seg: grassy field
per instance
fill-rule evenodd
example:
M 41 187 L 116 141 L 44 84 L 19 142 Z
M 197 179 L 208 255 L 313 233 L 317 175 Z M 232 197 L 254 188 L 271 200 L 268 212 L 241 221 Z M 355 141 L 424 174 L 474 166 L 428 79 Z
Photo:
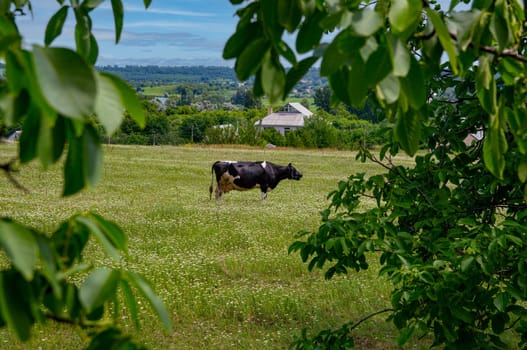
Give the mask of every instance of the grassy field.
M 315 230 L 320 222 L 319 211 L 327 207 L 326 194 L 336 187 L 337 182 L 353 173 L 380 171 L 375 165 L 358 163 L 350 152 L 221 148 L 106 146 L 104 174 L 99 186 L 69 198 L 61 198 L 62 179 L 60 166 L 43 172 L 37 162 L 24 167 L 17 177 L 30 191 L 29 195 L 18 191 L 5 178 L 0 183 L 1 202 L 0 215 L 12 217 L 39 229 L 52 231 L 59 222 L 78 211 L 94 211 L 120 224 L 129 236 L 130 257 L 124 266 L 146 276 L 166 303 L 174 324 L 174 331 L 169 335 L 146 306 L 141 306 L 142 328 L 136 331 L 126 316 L 121 320 L 125 329 L 152 349 L 287 349 L 294 336 L 306 327 L 312 332 L 329 327 L 335 327 L 389 306 L 389 284 L 377 276 L 376 261 L 372 256 L 372 268 L 366 273 L 352 273 L 326 281 L 320 271 L 309 272 L 297 253 L 288 255 L 287 250 L 297 232 L 303 229 Z M 211 165 L 214 160 L 266 160 L 281 164 L 291 163 L 305 175 L 301 181 L 284 181 L 268 195 L 267 204 L 261 204 L 259 190 L 226 193 L 222 202 L 209 199 L 208 187 L 211 181 Z M 82 334 L 64 326 L 48 322 L 47 327 L 35 327 L 32 340 L 27 344 L 20 344 L 4 330 L 0 332 L 0 349 L 77 349 L 83 345 Z M 384 321 L 385 316 L 379 316 L 362 324 L 357 330 L 357 349 L 395 349 L 395 332 L 392 325 Z M 0 162 L 5 162 L 15 155 L 15 144 L 0 144 Z M 97 246 L 90 246 L 88 260 L 94 263 L 107 261 Z M 406 348 L 420 348 L 417 340 Z

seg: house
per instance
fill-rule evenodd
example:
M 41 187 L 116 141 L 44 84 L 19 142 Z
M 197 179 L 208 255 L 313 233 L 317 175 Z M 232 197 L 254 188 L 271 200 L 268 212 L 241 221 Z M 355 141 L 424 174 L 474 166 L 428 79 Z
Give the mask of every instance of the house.
M 22 131 L 20 130 L 16 130 L 7 136 L 4 140 L 8 142 L 12 142 L 19 141 Z
M 484 137 L 484 132 L 483 130 L 479 130 L 475 133 L 472 133 L 466 136 L 464 140 L 463 140 L 466 146 L 472 146 L 472 144 L 482 140 Z
M 276 129 L 281 135 L 285 135 L 288 132 L 304 127 L 305 118 L 311 117 L 314 114 L 301 104 L 299 103 L 288 103 L 283 108 L 276 112 L 272 112 L 271 108 L 268 115 L 254 124 L 256 127 L 264 130 L 270 128 Z

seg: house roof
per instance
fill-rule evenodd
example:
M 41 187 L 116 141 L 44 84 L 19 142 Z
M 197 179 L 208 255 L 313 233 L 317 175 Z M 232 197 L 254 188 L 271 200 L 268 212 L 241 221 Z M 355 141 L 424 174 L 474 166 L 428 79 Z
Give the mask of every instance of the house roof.
M 296 102 L 291 102 L 293 103 L 287 103 L 289 104 L 285 106 L 287 107 L 288 105 L 294 108 L 295 109 L 304 116 L 312 116 L 313 114 L 310 110 L 305 107 L 300 103 Z
M 273 113 L 264 118 L 260 121 L 256 121 L 255 125 L 268 126 L 289 126 L 304 127 L 304 116 L 299 113 L 284 113 L 276 112 L 278 113 Z
M 261 120 L 256 122 L 255 125 L 265 127 L 281 126 L 286 127 L 304 127 L 304 118 L 309 117 L 313 115 L 313 113 L 299 103 L 289 103 L 278 111 L 270 114 Z

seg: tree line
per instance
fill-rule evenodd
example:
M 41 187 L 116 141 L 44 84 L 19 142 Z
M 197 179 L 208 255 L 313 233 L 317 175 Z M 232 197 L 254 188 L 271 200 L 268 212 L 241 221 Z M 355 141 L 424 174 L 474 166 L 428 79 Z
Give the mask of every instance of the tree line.
M 323 101 L 315 100 L 317 110 L 313 116 L 306 119 L 304 127 L 282 135 L 276 130 L 271 128 L 262 130 L 258 126 L 258 121 L 266 116 L 268 110 L 262 107 L 262 103 L 253 99 L 249 102 L 247 96 L 241 98 L 239 90 L 231 101 L 243 104 L 230 109 L 203 109 L 201 103 L 181 105 L 171 104 L 168 99 L 164 104 L 152 99 L 143 99 L 142 103 L 146 113 L 146 126 L 141 128 L 126 116 L 118 131 L 110 137 L 104 135 L 104 128 L 99 128 L 104 140 L 109 143 L 126 144 L 155 145 L 169 144 L 174 145 L 194 143 L 205 144 L 242 144 L 254 146 L 271 144 L 277 146 L 319 148 L 357 149 L 362 146 L 378 145 L 383 139 L 382 129 L 385 124 L 363 119 L 343 107 L 325 109 Z M 250 96 L 250 91 L 243 90 Z

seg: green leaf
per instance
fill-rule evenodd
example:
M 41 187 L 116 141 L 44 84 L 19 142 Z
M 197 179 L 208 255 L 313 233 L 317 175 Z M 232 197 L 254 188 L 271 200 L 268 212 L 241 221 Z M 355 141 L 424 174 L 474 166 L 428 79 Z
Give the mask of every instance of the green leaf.
M 114 18 L 115 30 L 115 44 L 119 43 L 122 31 L 123 25 L 124 10 L 123 5 L 121 0 L 111 0 L 112 9 Z
M 124 117 L 124 107 L 121 102 L 121 97 L 117 89 L 110 78 L 102 74 L 96 74 L 98 88 L 97 97 L 95 103 L 95 111 L 101 123 L 105 129 L 108 135 L 112 135 L 119 127 Z
M 476 259 L 472 256 L 465 256 L 461 262 L 461 272 L 466 273 L 468 270 L 473 264 L 475 260 Z
M 46 46 L 49 46 L 61 33 L 65 22 L 67 17 L 69 6 L 63 6 L 53 15 L 47 25 L 45 33 L 45 39 L 44 41 Z
M 411 57 L 410 63 L 410 69 L 405 79 L 400 79 L 402 89 L 408 100 L 409 104 L 412 108 L 417 110 L 421 108 L 426 102 L 427 98 L 427 92 L 425 84 L 425 79 L 422 70 L 418 61 L 413 57 Z
M 386 46 L 379 46 L 377 50 L 370 54 L 363 68 L 358 68 L 358 70 L 364 70 L 361 78 L 367 80 L 363 82 L 354 81 L 353 84 L 365 84 L 367 88 L 374 87 L 391 73 L 393 68 L 392 61 L 390 58 L 390 54 Z M 352 72 L 356 67 L 356 66 L 352 68 Z
M 116 261 L 120 261 L 120 256 L 119 251 L 121 248 L 120 244 L 120 240 L 113 236 L 111 231 L 109 236 L 107 232 L 102 230 L 92 218 L 83 216 L 76 217 L 76 221 L 80 223 L 88 229 L 96 238 L 105 250 L 108 255 Z
M 351 19 L 351 24 L 350 26 L 354 34 L 358 36 L 367 37 L 372 35 L 378 31 L 383 25 L 383 19 L 377 12 L 372 9 L 366 7 L 360 11 L 354 12 Z
M 406 77 L 410 69 L 411 63 L 410 55 L 406 47 L 403 42 L 396 37 L 392 37 L 390 41 L 390 46 L 393 59 L 393 74 L 398 77 Z
M 84 308 L 89 312 L 91 312 L 99 307 L 103 306 L 103 304 L 116 296 L 116 291 L 120 278 L 121 274 L 119 270 L 113 270 L 105 268 L 100 268 L 91 273 L 86 279 L 80 287 L 79 292 L 79 298 Z
M 510 35 L 509 30 L 508 23 L 507 19 L 503 17 L 505 15 L 500 11 L 495 11 L 491 16 L 491 23 L 489 28 L 494 38 L 498 44 L 498 50 L 501 51 L 508 47 L 510 40 Z M 505 2 L 498 2 L 505 6 Z
M 276 44 L 282 40 L 281 38 L 284 31 L 284 27 L 280 24 L 279 19 L 278 8 L 276 0 L 259 0 L 258 16 L 262 23 L 265 28 L 266 36 L 271 43 Z M 284 0 L 287 1 L 292 1 L 290 0 Z
M 377 86 L 376 90 L 378 97 L 382 100 L 386 101 L 387 104 L 391 104 L 397 101 L 399 97 L 400 91 L 401 85 L 400 87 L 400 82 L 398 78 L 391 74 L 383 79 Z
M 135 298 L 129 283 L 124 279 L 120 279 L 120 285 L 125 302 L 126 305 L 130 314 L 132 322 L 133 321 L 136 328 L 139 328 L 138 305 L 137 301 Z
M 414 331 L 414 327 L 410 326 L 409 326 L 400 330 L 400 331 L 397 337 L 397 342 L 398 346 L 402 347 L 408 340 L 410 338 Z
M 53 122 L 41 114 L 39 118 L 40 118 L 40 124 L 37 142 L 37 154 L 44 169 L 47 169 L 50 165 L 54 163 L 54 152 L 53 148 L 52 127 Z
M 500 119 L 499 115 L 490 115 L 490 125 L 486 132 L 483 145 L 483 159 L 488 170 L 495 176 L 502 180 L 505 167 L 505 154 L 508 148 L 505 132 L 501 126 L 499 119 Z
M 27 68 L 24 56 L 16 53 L 12 50 L 7 51 L 5 58 L 5 70 L 6 82 L 10 89 L 12 94 L 19 94 L 26 87 L 28 78 L 26 76 L 27 72 Z M 10 122 L 13 123 L 12 119 Z M 2 52 L 1 48 L 0 52 Z
M 474 315 L 469 311 L 457 305 L 454 307 L 450 308 L 450 312 L 451 311 L 453 316 L 458 319 L 468 324 L 472 324 L 474 321 Z
M 445 24 L 437 12 L 428 7 L 425 10 L 429 17 L 435 29 L 437 35 L 441 44 L 446 52 L 448 56 L 450 61 L 450 65 L 455 75 L 459 75 L 457 52 L 449 32 Z
M 99 330 L 96 334 L 92 335 L 91 340 L 86 350 L 101 350 L 105 349 L 126 350 L 131 350 L 140 349 L 136 345 L 132 343 L 130 336 L 123 335 L 121 330 L 115 327 L 108 327 L 101 330 Z
M 63 48 L 43 48 L 35 45 L 33 55 L 37 79 L 40 86 L 40 91 L 50 105 L 60 113 L 68 117 L 80 119 L 93 113 L 95 100 L 97 91 L 93 70 L 88 66 L 80 56 L 73 51 Z
M 36 238 L 40 254 L 40 258 L 43 267 L 42 272 L 45 277 L 50 284 L 55 298 L 60 299 L 62 296 L 62 290 L 59 284 L 57 276 L 56 262 L 55 257 L 52 250 L 50 246 L 50 242 L 47 238 L 42 235 L 38 235 Z
M 475 80 L 476 84 L 476 90 L 478 98 L 484 110 L 493 115 L 496 111 L 497 102 L 496 91 L 496 82 L 494 78 L 490 67 L 491 63 L 490 61 L 491 59 L 488 55 L 480 56 L 478 68 Z
M 236 32 L 228 39 L 224 47 L 223 52 L 223 59 L 230 59 L 238 57 L 245 48 L 249 42 L 251 42 L 257 39 L 261 31 L 259 23 L 251 22 L 250 23 L 241 25 L 237 28 Z
M 408 155 L 412 156 L 416 153 L 419 148 L 420 139 L 422 126 L 421 115 L 416 111 L 411 110 L 407 113 L 398 112 L 397 117 L 397 121 L 395 129 L 395 135 L 397 140 L 401 145 L 403 149 Z
M 384 55 L 388 54 L 386 50 L 383 46 L 379 50 L 379 45 L 374 37 L 368 37 L 365 41 L 364 45 L 360 48 L 359 52 L 361 57 L 364 62 L 368 62 L 369 59 L 372 54 L 381 50 L 382 50 Z M 349 48 L 343 45 L 340 46 L 342 51 L 351 53 L 357 50 L 352 43 Z M 391 61 L 389 68 L 391 72 L 392 67 L 392 63 Z M 368 84 L 371 86 L 376 84 Z M 390 55 L 389 54 L 387 58 L 389 59 Z
M 142 128 L 144 128 L 146 123 L 146 118 L 143 106 L 139 98 L 135 92 L 130 85 L 119 77 L 115 75 L 107 73 L 100 73 L 105 77 L 111 80 L 118 92 L 122 103 L 130 115 L 131 118 Z
M 61 156 L 63 152 L 66 140 L 66 121 L 63 117 L 59 116 L 56 120 L 52 132 L 53 147 L 52 151 L 53 155 L 52 156 L 53 162 L 57 162 Z
M 294 66 L 287 72 L 286 77 L 284 96 L 287 96 L 294 87 L 302 77 L 304 77 L 311 67 L 315 64 L 318 59 L 318 57 L 311 56 L 313 57 L 308 57 L 304 59 Z
M 458 43 L 458 45 L 461 51 L 466 51 L 470 44 L 474 44 L 474 38 L 475 32 L 478 28 L 478 24 L 482 16 L 482 12 L 476 9 L 469 11 L 459 11 L 453 12 L 448 20 L 448 27 L 452 29 L 456 36 Z
M 323 31 L 319 23 L 324 15 L 322 12 L 317 12 L 311 16 L 307 17 L 302 24 L 298 32 L 296 39 L 296 49 L 298 53 L 305 53 L 313 49 L 318 46 L 323 35 Z
M 37 155 L 37 146 L 38 138 L 33 135 L 38 135 L 40 128 L 40 121 L 41 123 L 40 113 L 37 109 L 31 108 L 25 120 L 22 128 L 22 132 L 20 138 L 19 148 L 20 160 L 22 163 L 26 163 L 34 159 Z
M 92 186 L 96 185 L 99 181 L 102 173 L 102 154 L 101 145 L 98 133 L 92 125 L 87 125 L 83 134 L 84 150 L 83 160 L 86 162 L 84 166 L 86 183 Z
M 285 41 L 281 41 L 278 45 L 275 45 L 275 47 L 277 54 L 288 61 L 293 66 L 297 64 L 297 61 L 295 53 L 289 46 Z
M 68 196 L 76 193 L 85 187 L 85 178 L 83 157 L 84 151 L 83 147 L 84 147 L 83 143 L 80 138 L 72 136 L 68 138 L 69 143 L 68 147 L 68 151 L 64 168 L 64 181 L 63 196 Z
M 89 37 L 90 43 L 90 50 L 87 56 L 87 61 L 90 65 L 94 66 L 97 60 L 99 52 L 99 50 L 97 42 L 93 34 L 91 32 Z
M 392 0 L 388 16 L 391 26 L 392 31 L 397 35 L 408 35 L 405 33 L 411 32 L 419 22 L 421 18 L 422 2 L 419 0 Z
M 518 173 L 518 177 L 522 183 L 525 183 L 527 180 L 527 158 L 522 158 L 520 161 L 520 165 L 519 163 L 517 171 Z
M 12 271 L 3 271 L 0 275 L 0 311 L 2 318 L 6 323 L 9 329 L 13 331 L 21 341 L 27 341 L 30 337 L 30 332 L 32 323 L 31 314 L 30 303 L 37 301 L 27 299 L 27 286 L 25 281 Z
M 290 33 L 294 32 L 299 24 L 302 17 L 302 14 L 298 0 L 282 0 L 277 3 L 278 11 L 278 20 L 281 25 Z
M 341 52 L 339 48 L 341 42 L 346 40 L 350 33 L 345 32 L 341 32 L 327 47 L 324 53 L 320 69 L 320 76 L 330 76 L 334 74 L 347 62 L 349 57 Z
M 150 304 L 159 317 L 165 327 L 170 332 L 172 328 L 172 324 L 165 306 L 163 302 L 154 292 L 151 287 L 149 283 L 140 276 L 132 272 L 126 271 L 125 273 L 126 279 L 136 287 L 142 294 L 147 300 Z
M 235 69 L 237 76 L 240 81 L 245 81 L 252 75 L 259 70 L 262 64 L 267 52 L 269 49 L 269 43 L 267 39 L 263 38 L 260 38 L 253 41 L 248 45 L 246 47 L 239 56 L 237 60 L 235 65 Z
M 5 220 L 0 220 L 0 244 L 13 265 L 22 275 L 26 280 L 30 281 L 33 277 L 38 254 L 38 245 L 33 232 L 25 227 L 15 222 L 10 221 L 3 219 Z
M 328 79 L 332 90 L 341 102 L 342 101 L 348 105 L 352 105 L 348 91 L 349 88 L 348 85 L 351 80 L 349 79 L 350 75 L 349 69 L 347 67 L 343 67 L 338 71 L 331 75 Z
M 360 60 L 356 60 L 352 66 L 347 82 L 347 86 L 348 98 L 352 105 L 356 108 L 362 108 L 367 98 L 369 78 L 367 75 L 369 73 L 366 68 Z M 382 70 L 378 72 L 382 74 Z
M 500 292 L 495 295 L 493 303 L 500 312 L 506 312 L 508 304 L 510 303 L 510 296 L 508 293 L 504 292 Z
M 88 10 L 92 10 L 98 7 L 104 0 L 84 0 L 81 5 L 84 8 Z
M 283 100 L 285 96 L 284 96 L 286 77 L 285 72 L 282 66 L 280 65 L 278 60 L 273 57 L 269 51 L 263 61 L 262 67 L 261 74 L 262 87 L 265 93 L 268 97 L 272 105 Z
M 86 59 L 90 57 L 91 47 L 91 42 L 90 38 L 91 30 L 91 20 L 87 13 L 83 9 L 82 7 L 75 7 L 74 9 L 75 17 L 77 21 L 75 27 L 75 39 L 76 47 L 78 54 Z
M 101 229 L 104 233 L 111 241 L 113 245 L 123 252 L 127 252 L 127 238 L 126 234 L 122 231 L 120 227 L 113 222 L 105 219 L 101 216 L 95 213 L 91 213 L 90 216 L 96 223 Z

